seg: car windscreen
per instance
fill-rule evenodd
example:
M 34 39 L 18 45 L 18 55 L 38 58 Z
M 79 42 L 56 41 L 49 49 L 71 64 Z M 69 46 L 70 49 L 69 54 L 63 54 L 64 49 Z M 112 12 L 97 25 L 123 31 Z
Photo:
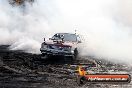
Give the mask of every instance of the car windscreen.
M 55 34 L 52 38 L 52 39 L 57 40 L 61 40 L 63 36 L 63 40 L 66 41 L 76 42 L 77 40 L 77 36 L 74 34 L 62 33 L 57 33 L 59 34 Z

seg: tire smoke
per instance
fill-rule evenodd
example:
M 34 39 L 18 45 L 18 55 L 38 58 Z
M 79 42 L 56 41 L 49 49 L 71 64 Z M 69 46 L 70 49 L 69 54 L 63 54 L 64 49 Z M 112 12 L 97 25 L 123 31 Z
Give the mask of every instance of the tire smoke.
M 130 0 L 125 1 L 123 0 L 36 0 L 33 5 L 31 5 L 27 3 L 25 7 L 24 8 L 18 7 L 20 6 L 14 7 L 12 7 L 8 2 L 8 0 L 0 0 L 0 21 L 1 19 L 0 28 L 0 44 L 11 44 L 11 49 L 16 50 L 18 49 L 33 53 L 40 53 L 39 50 L 42 41 L 43 42 L 44 37 L 48 39 L 52 35 L 57 32 L 70 32 L 74 33 L 74 29 L 75 30 L 85 38 L 85 40 L 81 47 L 81 55 L 91 55 L 100 58 L 104 58 L 117 62 L 126 62 L 131 64 L 130 61 L 132 61 L 132 53 L 131 55 L 132 49 L 132 29 L 131 31 L 132 25 L 132 11 L 131 9 L 132 5 L 132 1 Z

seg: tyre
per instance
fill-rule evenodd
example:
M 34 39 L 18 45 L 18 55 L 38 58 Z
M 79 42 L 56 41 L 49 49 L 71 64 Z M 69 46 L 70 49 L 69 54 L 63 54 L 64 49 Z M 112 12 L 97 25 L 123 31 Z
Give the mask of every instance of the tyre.
M 73 61 L 74 59 L 75 61 L 78 57 L 78 52 L 77 47 L 74 51 Z

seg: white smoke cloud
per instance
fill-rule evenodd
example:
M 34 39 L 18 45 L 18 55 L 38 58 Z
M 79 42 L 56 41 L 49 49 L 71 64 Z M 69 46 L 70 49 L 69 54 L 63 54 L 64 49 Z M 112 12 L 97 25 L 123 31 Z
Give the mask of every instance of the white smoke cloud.
M 132 12 L 131 7 L 132 1 L 130 0 L 125 1 L 123 0 L 36 0 L 36 2 L 32 5 L 27 4 L 25 8 L 15 7 L 10 6 L 6 0 L 0 0 L 0 21 L 1 19 L 0 28 L 0 44 L 12 44 L 11 48 L 14 49 L 23 49 L 28 51 L 29 52 L 36 52 L 40 53 L 39 50 L 40 45 L 43 40 L 43 36 L 47 38 L 53 34 L 57 32 L 74 32 L 75 28 L 77 28 L 77 32 L 81 34 L 85 37 L 85 43 L 83 43 L 83 48 L 85 45 L 85 49 L 81 48 L 82 53 L 80 54 L 85 55 L 92 55 L 101 58 L 105 58 L 113 61 L 117 61 L 128 62 L 132 61 L 132 53 L 131 55 L 132 49 L 132 30 L 131 32 L 132 24 Z
M 49 10 L 50 8 L 48 5 L 50 5 L 50 2 L 49 4 L 41 3 L 42 2 L 41 0 L 36 3 L 32 6 L 31 5 L 27 3 L 26 7 L 22 8 L 24 7 L 19 6 L 13 7 L 10 5 L 9 6 L 8 0 L 6 1 L 0 0 L 0 21 L 1 19 L 0 28 L 0 38 L 1 36 L 0 42 L 1 40 L 0 44 L 8 44 L 13 46 L 9 47 L 14 50 L 15 49 L 24 49 L 29 52 L 35 52 L 41 53 L 39 52 L 38 52 L 40 47 L 39 48 L 38 45 L 40 46 L 43 39 L 43 37 L 45 37 L 49 35 L 52 30 L 50 28 L 50 22 L 53 14 L 52 11 Z M 29 51 L 29 48 L 31 48 L 32 51 Z M 35 49 L 34 46 L 38 47 Z M 38 43 L 40 44 L 35 44 Z M 27 47 L 28 45 L 28 49 Z
M 132 61 L 132 57 L 131 52 L 132 52 L 132 48 L 131 44 L 132 44 L 131 26 L 127 24 L 131 24 L 131 15 L 128 16 L 129 13 L 131 13 L 131 8 L 130 0 L 127 2 L 128 1 L 114 0 L 91 0 L 93 1 L 87 0 L 82 0 L 84 1 L 78 0 L 66 1 L 62 0 L 60 6 L 61 10 L 65 19 L 68 19 L 69 22 L 71 22 L 72 26 L 77 24 L 79 33 L 83 34 L 85 37 L 86 38 L 85 45 L 84 49 L 82 49 L 82 54 L 85 55 L 91 55 L 95 56 L 99 58 L 104 58 L 108 59 L 112 61 L 119 62 L 127 62 Z M 123 8 L 124 10 L 121 9 Z
M 32 53 L 38 53 L 39 51 L 39 49 L 41 45 L 39 42 L 32 39 L 26 38 L 24 37 L 18 40 L 14 43 L 13 44 L 10 48 L 13 50 L 21 50 Z

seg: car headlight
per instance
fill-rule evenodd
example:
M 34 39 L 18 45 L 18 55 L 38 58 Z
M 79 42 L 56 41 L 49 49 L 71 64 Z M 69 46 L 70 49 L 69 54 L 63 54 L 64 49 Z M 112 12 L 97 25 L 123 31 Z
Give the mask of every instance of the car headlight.
M 70 50 L 72 51 L 70 52 L 74 54 L 74 50 Z

